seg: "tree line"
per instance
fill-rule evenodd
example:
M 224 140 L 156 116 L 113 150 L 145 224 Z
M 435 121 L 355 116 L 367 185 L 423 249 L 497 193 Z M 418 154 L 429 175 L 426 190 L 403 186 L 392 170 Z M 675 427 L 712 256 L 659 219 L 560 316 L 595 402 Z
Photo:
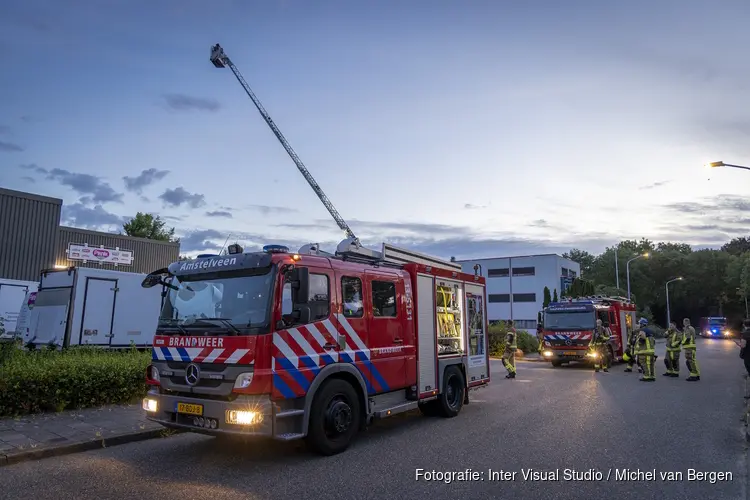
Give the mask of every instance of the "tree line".
M 630 262 L 630 280 L 631 298 L 636 304 L 640 315 L 661 326 L 666 326 L 666 282 L 678 278 L 683 279 L 669 284 L 669 301 L 671 318 L 679 322 L 687 316 L 695 326 L 701 317 L 712 316 L 725 316 L 730 326 L 738 327 L 747 314 L 746 305 L 750 298 L 750 237 L 740 237 L 732 240 L 717 250 L 709 249 L 693 250 L 690 245 L 664 242 L 655 243 L 647 239 L 622 241 L 597 255 L 575 248 L 562 255 L 580 264 L 582 274 L 565 294 L 571 296 L 600 295 L 616 295 L 627 297 L 627 262 L 636 257 L 649 254 Z M 615 254 L 617 258 L 620 288 L 616 287 L 617 279 Z

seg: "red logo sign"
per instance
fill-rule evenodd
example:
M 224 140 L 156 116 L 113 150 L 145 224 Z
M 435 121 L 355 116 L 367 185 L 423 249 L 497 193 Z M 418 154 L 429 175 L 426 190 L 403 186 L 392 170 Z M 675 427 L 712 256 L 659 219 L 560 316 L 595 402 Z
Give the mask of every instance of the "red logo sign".
M 109 251 L 101 249 L 96 249 L 94 250 L 93 251 L 93 256 L 97 257 L 98 258 L 105 259 L 110 255 Z

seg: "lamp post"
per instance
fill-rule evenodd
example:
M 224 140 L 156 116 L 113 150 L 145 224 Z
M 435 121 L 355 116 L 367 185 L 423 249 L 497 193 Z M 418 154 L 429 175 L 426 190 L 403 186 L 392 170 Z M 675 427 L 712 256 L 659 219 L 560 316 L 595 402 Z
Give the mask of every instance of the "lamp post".
M 742 294 L 744 298 L 745 308 L 745 317 L 746 319 L 750 319 L 750 311 L 748 308 L 748 300 L 747 291 L 741 288 L 737 288 L 737 291 L 742 293 L 740 294 Z
M 712 162 L 705 165 L 709 168 L 728 167 L 733 168 L 737 168 L 741 169 L 750 170 L 750 167 L 730 164 L 727 164 L 722 161 L 718 161 L 716 162 Z
M 616 279 L 616 288 L 620 289 L 619 284 L 619 264 L 618 253 L 617 251 L 618 249 L 616 245 L 614 248 L 615 265 Z
M 626 266 L 627 291 L 627 297 L 629 301 L 631 298 L 630 279 L 629 270 L 629 266 L 631 262 L 640 258 L 646 258 L 650 257 L 648 252 L 645 253 L 637 256 L 627 261 Z
M 668 329 L 671 322 L 670 309 L 669 296 L 669 292 L 668 285 L 673 282 L 683 280 L 682 276 L 674 279 L 667 281 L 665 285 L 666 295 L 667 319 L 667 327 Z

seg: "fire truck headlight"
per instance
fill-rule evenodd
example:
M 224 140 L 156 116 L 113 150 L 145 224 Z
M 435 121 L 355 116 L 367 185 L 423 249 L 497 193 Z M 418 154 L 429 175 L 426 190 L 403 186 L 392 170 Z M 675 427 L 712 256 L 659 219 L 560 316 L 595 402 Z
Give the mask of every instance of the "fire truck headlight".
M 144 411 L 151 412 L 156 412 L 158 408 L 158 405 L 157 400 L 149 398 L 144 398 L 142 402 L 142 407 Z
M 234 385 L 234 389 L 242 389 L 246 388 L 250 386 L 252 382 L 254 373 L 252 372 L 246 372 L 240 374 L 237 378 Z
M 545 350 L 544 352 L 543 350 L 543 356 L 546 357 L 551 357 L 553 354 L 553 352 L 549 350 Z
M 254 411 L 232 410 L 226 410 L 226 423 L 238 425 L 251 425 L 259 423 L 262 419 L 262 413 Z

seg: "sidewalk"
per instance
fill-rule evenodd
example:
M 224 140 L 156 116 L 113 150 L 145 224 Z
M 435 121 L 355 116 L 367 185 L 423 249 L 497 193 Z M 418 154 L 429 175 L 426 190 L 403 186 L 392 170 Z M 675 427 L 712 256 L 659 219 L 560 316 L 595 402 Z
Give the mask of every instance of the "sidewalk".
M 0 418 L 0 466 L 7 465 L 27 460 L 32 460 L 93 449 L 147 439 L 169 434 L 162 426 L 146 420 L 140 405 L 130 404 L 55 413 L 32 415 L 13 418 Z

